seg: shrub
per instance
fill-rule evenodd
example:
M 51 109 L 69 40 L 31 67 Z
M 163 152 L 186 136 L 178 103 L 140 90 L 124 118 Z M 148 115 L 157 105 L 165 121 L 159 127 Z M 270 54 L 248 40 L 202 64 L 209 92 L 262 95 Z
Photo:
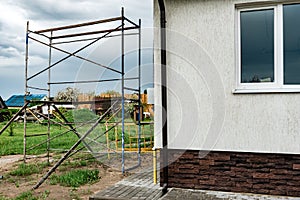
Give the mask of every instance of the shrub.
M 9 109 L 1 109 L 0 112 L 0 121 L 2 122 L 3 121 L 7 121 L 11 119 L 12 115 L 12 111 Z
M 0 122 L 7 121 L 9 121 L 12 117 L 18 110 L 19 109 L 1 109 L 0 112 Z M 9 136 L 13 136 L 14 134 L 14 130 L 15 124 L 13 123 L 15 122 L 11 123 L 7 130 L 9 134 Z
M 87 109 L 81 109 L 77 110 L 74 110 L 73 113 L 74 121 L 77 122 L 84 122 L 97 119 L 98 117 L 95 113 Z

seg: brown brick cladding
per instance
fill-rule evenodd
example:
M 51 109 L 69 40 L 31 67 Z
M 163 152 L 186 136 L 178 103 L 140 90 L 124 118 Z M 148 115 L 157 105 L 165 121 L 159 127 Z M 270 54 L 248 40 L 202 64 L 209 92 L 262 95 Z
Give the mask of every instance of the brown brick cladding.
M 300 155 L 279 154 L 259 153 L 224 152 L 216 151 L 212 152 L 194 151 L 190 150 L 186 151 L 180 150 L 169 150 L 169 163 L 168 167 L 169 175 L 169 187 L 189 188 L 196 189 L 253 193 L 277 195 L 300 196 Z M 164 182 L 161 169 L 160 178 L 161 176 L 161 184 Z M 160 156 L 162 165 L 162 151 Z

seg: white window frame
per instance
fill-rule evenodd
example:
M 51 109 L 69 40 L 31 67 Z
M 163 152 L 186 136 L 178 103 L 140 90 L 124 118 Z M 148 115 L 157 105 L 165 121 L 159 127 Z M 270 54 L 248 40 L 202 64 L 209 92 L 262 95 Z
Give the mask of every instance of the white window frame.
M 289 92 L 300 92 L 300 85 L 284 85 L 283 77 L 284 75 L 284 62 L 283 29 L 283 5 L 289 5 L 287 4 L 281 4 L 276 5 L 272 6 L 263 6 L 251 8 L 244 8 L 236 10 L 236 21 L 237 27 L 236 31 L 237 45 L 236 47 L 237 51 L 236 61 L 237 65 L 236 69 L 236 87 L 233 93 L 266 93 Z M 241 20 L 240 17 L 241 12 L 246 11 L 265 10 L 268 9 L 274 9 L 274 82 L 264 83 L 242 83 L 241 80 L 241 29 L 240 24 Z

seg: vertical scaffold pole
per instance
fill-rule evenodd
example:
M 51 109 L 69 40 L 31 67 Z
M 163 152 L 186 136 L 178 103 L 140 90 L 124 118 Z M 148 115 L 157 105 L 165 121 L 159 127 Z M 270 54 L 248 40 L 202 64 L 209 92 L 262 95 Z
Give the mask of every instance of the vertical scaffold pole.
M 139 19 L 138 39 L 138 91 L 139 89 L 138 98 L 139 99 L 138 102 L 139 113 L 138 124 L 138 167 L 141 163 L 141 128 L 141 121 L 142 115 L 141 100 L 141 19 Z
M 24 102 L 24 106 L 27 102 L 27 98 L 26 98 L 28 94 L 28 85 L 27 81 L 28 73 L 28 53 L 29 49 L 28 49 L 29 31 L 29 21 L 27 21 L 26 34 L 26 41 L 25 64 L 25 86 L 24 91 L 25 89 Z M 26 129 L 27 125 L 26 124 L 27 122 L 26 106 L 24 110 L 24 116 L 23 114 L 24 120 L 24 127 L 23 144 L 23 158 L 24 164 L 26 161 Z
M 121 82 L 122 81 L 121 85 L 122 89 L 122 172 L 124 175 L 125 171 L 125 148 L 124 133 L 125 129 L 124 124 L 125 117 L 124 100 L 124 77 L 125 73 L 124 66 L 125 65 L 124 58 L 124 51 L 125 47 L 124 42 L 124 9 L 123 6 L 121 12 L 122 18 L 122 22 L 121 20 L 122 25 L 121 29 L 121 58 L 122 78 Z
M 51 31 L 51 38 L 49 40 L 49 59 L 48 63 L 49 67 L 48 74 L 48 101 L 50 101 L 51 93 L 51 84 L 50 86 L 51 78 L 51 68 L 52 54 L 52 41 L 53 31 Z M 47 138 L 47 160 L 49 164 L 50 162 L 50 134 L 51 130 L 50 125 L 51 127 L 50 116 L 50 112 L 51 106 L 52 105 L 48 104 L 48 110 L 47 115 L 48 119 Z

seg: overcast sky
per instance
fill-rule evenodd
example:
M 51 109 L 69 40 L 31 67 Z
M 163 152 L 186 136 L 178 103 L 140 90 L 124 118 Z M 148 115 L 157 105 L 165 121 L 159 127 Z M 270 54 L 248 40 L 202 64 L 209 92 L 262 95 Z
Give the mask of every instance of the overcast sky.
M 120 16 L 121 7 L 125 7 L 125 16 L 136 22 L 141 18 L 143 28 L 152 27 L 152 0 L 65 0 L 60 1 L 46 0 L 32 0 L 28 1 L 22 0 L 0 0 L 0 95 L 4 100 L 13 94 L 24 94 L 24 73 L 26 20 L 30 22 L 30 30 L 41 30 L 41 29 L 73 24 L 113 17 Z M 108 72 L 97 72 L 85 63 L 79 62 L 73 59 L 68 61 L 62 66 L 53 69 L 53 73 L 60 76 L 53 80 L 75 80 L 80 80 L 85 78 L 90 79 L 97 79 L 109 76 Z M 119 43 L 118 39 L 110 39 L 101 43 L 104 49 L 94 45 L 91 49 L 81 53 L 89 58 L 97 58 L 100 63 L 102 58 L 105 65 L 118 65 L 119 61 L 118 57 L 119 53 Z M 29 72 L 33 74 L 38 70 L 46 67 L 48 60 L 48 48 L 39 46 L 31 42 L 29 46 L 29 66 L 33 70 Z M 152 45 L 152 35 L 150 29 L 144 29 L 142 42 L 144 50 L 142 56 L 143 62 L 148 70 L 143 73 L 144 84 L 149 84 L 153 77 L 151 73 L 152 53 L 149 49 Z M 135 54 L 134 47 L 128 49 L 128 57 L 126 63 L 134 67 Z M 78 45 L 61 46 L 61 48 L 65 48 L 70 51 L 76 50 L 81 44 L 76 44 Z M 92 92 L 100 92 L 105 89 L 99 89 L 99 85 L 88 86 Z M 44 75 L 37 80 L 32 82 L 33 85 L 40 82 L 47 82 L 47 77 Z M 53 59 L 54 61 L 59 59 L 65 55 L 53 52 Z M 129 41 L 137 41 L 130 38 L 126 44 L 130 47 L 135 45 Z M 44 91 L 36 91 L 32 90 L 32 93 L 47 93 Z M 53 88 L 52 95 L 60 88 Z M 82 69 L 85 67 L 89 69 Z

